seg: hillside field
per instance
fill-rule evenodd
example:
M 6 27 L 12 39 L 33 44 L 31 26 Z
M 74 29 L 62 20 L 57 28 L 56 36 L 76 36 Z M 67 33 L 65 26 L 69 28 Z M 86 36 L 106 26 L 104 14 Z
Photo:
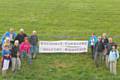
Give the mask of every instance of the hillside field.
M 20 28 L 24 28 L 27 34 L 31 34 L 32 30 L 37 30 L 39 37 L 40 40 L 87 40 L 93 31 L 94 32 L 98 35 L 100 35 L 104 32 L 105 32 L 110 36 L 116 36 L 118 37 L 120 34 L 120 0 L 0 0 L 0 35 L 4 34 L 11 27 L 15 28 L 16 32 L 18 32 Z M 88 53 L 78 54 L 47 54 L 39 54 L 37 58 L 38 59 L 33 60 L 33 61 L 32 65 L 29 65 L 25 63 L 27 62 L 23 62 L 21 71 L 18 71 L 15 75 L 14 73 L 13 75 L 11 71 L 8 71 L 8 74 L 9 80 L 120 80 L 120 59 L 117 65 L 117 70 L 118 74 L 115 76 L 111 74 L 110 73 L 108 69 L 106 69 L 104 63 L 100 68 L 96 68 L 94 62 L 91 58 L 91 54 L 89 51 Z M 120 42 L 120 38 L 113 38 L 115 42 Z M 0 80 L 2 80 L 1 73 L 0 74 Z

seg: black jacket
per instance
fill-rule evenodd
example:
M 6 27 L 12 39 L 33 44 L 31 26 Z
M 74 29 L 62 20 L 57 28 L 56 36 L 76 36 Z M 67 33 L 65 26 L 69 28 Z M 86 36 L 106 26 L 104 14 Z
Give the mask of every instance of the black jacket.
M 107 45 L 109 42 L 108 38 L 104 38 L 106 39 L 102 39 L 102 43 L 105 45 Z
M 95 50 L 98 52 L 103 52 L 105 48 L 104 47 L 104 43 L 103 45 L 102 41 L 98 41 L 95 46 Z
M 31 45 L 37 45 L 38 43 L 38 36 L 34 35 L 31 35 L 30 37 L 30 41 Z
M 16 40 L 18 40 L 20 44 L 23 42 L 24 42 L 24 38 L 28 36 L 24 33 L 25 34 L 18 34 L 15 39 Z
M 17 57 L 17 53 L 19 52 L 19 45 L 18 47 L 14 46 L 13 46 L 11 51 L 12 53 L 12 57 Z

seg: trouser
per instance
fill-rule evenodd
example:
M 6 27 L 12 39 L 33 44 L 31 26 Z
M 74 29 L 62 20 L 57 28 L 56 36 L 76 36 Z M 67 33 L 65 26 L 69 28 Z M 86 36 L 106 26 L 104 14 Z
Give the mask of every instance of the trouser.
M 106 47 L 104 50 L 103 56 L 104 54 L 103 58 L 105 62 L 106 61 L 107 49 Z
M 108 67 L 109 69 L 109 65 L 110 65 L 108 60 L 109 56 L 110 55 L 106 55 L 105 61 L 107 69 Z
M 27 60 L 30 65 L 32 63 L 32 59 L 31 54 L 26 53 L 28 52 L 22 52 L 21 56 L 21 60 L 23 60 L 26 56 L 27 58 Z
M 91 46 L 92 58 L 93 60 L 95 55 L 94 47 L 95 46 Z
M 97 68 L 98 66 L 99 68 L 99 64 L 100 66 L 103 62 L 103 53 L 101 52 L 95 52 L 95 55 L 94 60 Z
M 20 58 L 13 57 L 12 60 L 12 71 L 19 70 L 20 70 L 21 66 L 21 62 Z
M 38 46 L 34 45 L 32 45 L 31 48 L 31 54 L 32 58 L 35 58 L 38 52 Z
M 116 69 L 116 67 L 117 61 L 110 61 L 110 72 L 115 75 L 117 74 Z
M 10 60 L 11 59 L 7 59 L 3 58 L 2 63 L 2 76 L 5 77 L 6 77 L 6 73 L 9 68 Z

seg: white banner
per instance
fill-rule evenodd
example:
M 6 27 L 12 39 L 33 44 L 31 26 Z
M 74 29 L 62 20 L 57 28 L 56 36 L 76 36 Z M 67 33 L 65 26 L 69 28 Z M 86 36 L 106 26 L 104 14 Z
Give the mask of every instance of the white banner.
M 81 53 L 88 52 L 88 41 L 40 41 L 39 44 L 39 52 L 42 53 Z

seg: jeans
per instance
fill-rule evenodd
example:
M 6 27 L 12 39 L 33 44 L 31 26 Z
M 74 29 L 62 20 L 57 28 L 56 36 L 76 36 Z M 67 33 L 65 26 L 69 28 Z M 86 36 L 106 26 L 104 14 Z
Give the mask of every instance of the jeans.
M 35 58 L 38 52 L 38 46 L 34 45 L 32 45 L 31 48 L 31 54 L 33 58 Z
M 94 59 L 95 53 L 95 47 L 93 46 L 91 46 L 92 58 L 93 59 Z

